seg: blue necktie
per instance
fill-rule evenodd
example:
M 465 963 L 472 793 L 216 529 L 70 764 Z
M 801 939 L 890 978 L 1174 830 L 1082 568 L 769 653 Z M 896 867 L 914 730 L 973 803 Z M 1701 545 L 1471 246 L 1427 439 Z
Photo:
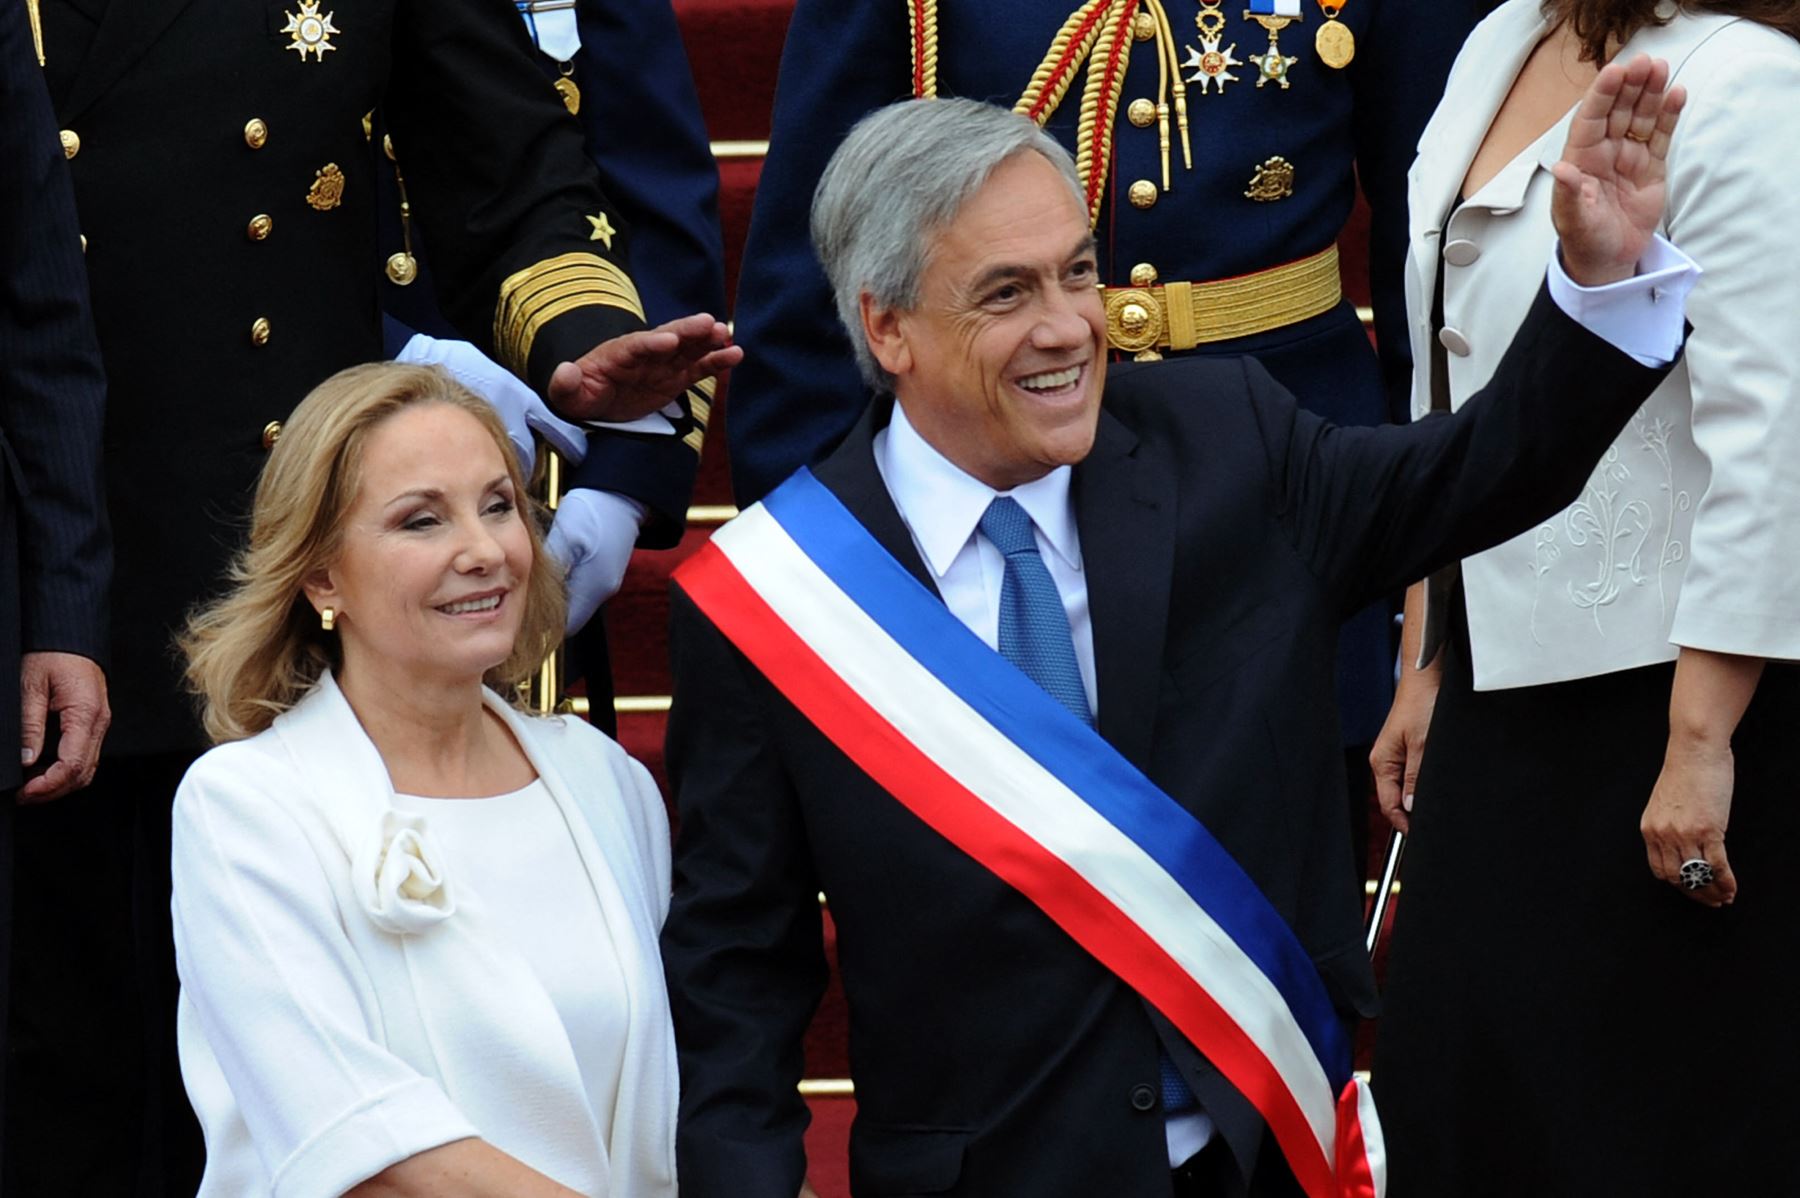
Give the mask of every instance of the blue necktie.
M 1037 549 L 1031 518 L 1014 499 L 996 496 L 979 521 L 979 529 L 1004 557 L 1005 571 L 1000 600 L 998 647 L 1002 655 L 1089 726 L 1094 724 L 1074 650 L 1072 635 L 1061 597 Z M 1172 1113 L 1196 1108 L 1197 1099 L 1166 1052 L 1159 1057 L 1161 1095 L 1165 1112 Z
M 1077 662 L 1067 615 L 1054 583 L 1036 547 L 1031 518 L 1017 502 L 1005 496 L 995 498 L 980 519 L 980 530 L 1005 558 L 1005 569 L 1000 601 L 998 642 L 1001 654 L 1089 726 L 1094 723 Z

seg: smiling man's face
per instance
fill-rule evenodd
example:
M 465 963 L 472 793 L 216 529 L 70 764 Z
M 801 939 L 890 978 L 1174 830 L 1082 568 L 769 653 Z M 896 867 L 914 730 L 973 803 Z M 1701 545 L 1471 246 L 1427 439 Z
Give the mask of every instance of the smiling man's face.
M 999 490 L 1010 489 L 1084 458 L 1092 447 L 1105 373 L 1105 321 L 1093 244 L 1085 213 L 1059 170 L 1038 153 L 1025 151 L 1004 162 L 936 237 L 929 251 L 917 306 L 908 312 L 880 309 L 865 295 L 864 322 L 876 358 L 894 378 L 897 401 L 925 440 L 966 472 Z

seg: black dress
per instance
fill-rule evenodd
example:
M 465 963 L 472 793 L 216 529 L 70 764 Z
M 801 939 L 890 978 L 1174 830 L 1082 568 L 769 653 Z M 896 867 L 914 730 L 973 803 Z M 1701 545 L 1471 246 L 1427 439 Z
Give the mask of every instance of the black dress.
M 1800 961 L 1800 792 L 1800 667 L 1770 663 L 1734 739 L 1737 780 L 1726 842 L 1740 891 L 1733 907 L 1712 911 L 1652 876 L 1637 825 L 1663 763 L 1672 664 L 1650 666 L 1557 684 L 1483 692 L 1472 691 L 1467 630 L 1459 592 L 1440 694 L 1420 775 L 1373 1077 L 1391 1157 L 1391 1198 L 1620 1195 L 1632 1198 L 1800 1195 L 1800 1157 L 1785 1140 L 1800 1126 Z

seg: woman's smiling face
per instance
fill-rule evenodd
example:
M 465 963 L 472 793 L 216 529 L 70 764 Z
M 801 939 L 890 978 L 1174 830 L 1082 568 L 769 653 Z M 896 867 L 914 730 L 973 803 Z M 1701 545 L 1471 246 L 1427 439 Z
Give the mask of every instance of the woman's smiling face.
M 306 589 L 316 607 L 334 606 L 345 672 L 385 675 L 396 684 L 477 680 L 511 654 L 523 616 L 532 560 L 531 540 L 502 449 L 474 416 L 446 404 L 422 403 L 400 411 L 370 431 L 363 448 L 357 497 L 348 511 L 338 558 Z

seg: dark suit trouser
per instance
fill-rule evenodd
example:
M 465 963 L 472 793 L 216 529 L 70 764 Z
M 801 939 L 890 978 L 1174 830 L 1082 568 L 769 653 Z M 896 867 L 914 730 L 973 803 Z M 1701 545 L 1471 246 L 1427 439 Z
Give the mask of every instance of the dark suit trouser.
M 48 1195 L 94 1198 L 189 1198 L 197 1190 L 203 1157 L 199 1130 L 181 1086 L 175 1049 L 176 980 L 169 909 L 170 810 L 174 792 L 192 754 L 105 758 L 91 788 L 54 803 L 17 811 L 13 944 L 6 1078 L 4 1194 L 24 1198 Z
M 6 1030 L 10 968 L 14 849 L 13 813 L 16 792 L 0 789 L 0 1062 L 5 1059 L 7 1044 Z M 4 1178 L 5 1150 L 4 1122 L 6 1107 L 6 1088 L 4 1076 L 0 1074 L 0 1178 Z M 0 1192 L 8 1192 L 0 1183 Z

